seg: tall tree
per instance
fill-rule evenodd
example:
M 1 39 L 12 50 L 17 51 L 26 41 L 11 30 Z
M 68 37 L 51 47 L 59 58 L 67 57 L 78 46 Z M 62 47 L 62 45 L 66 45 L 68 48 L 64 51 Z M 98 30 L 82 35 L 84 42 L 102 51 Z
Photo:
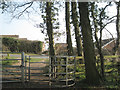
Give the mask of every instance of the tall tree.
M 105 79 L 104 70 L 104 56 L 102 52 L 102 34 L 103 30 L 106 26 L 114 21 L 114 19 L 112 19 L 116 16 L 114 16 L 111 18 L 109 18 L 109 15 L 108 17 L 105 11 L 107 7 L 111 5 L 111 2 L 110 2 L 102 8 L 98 8 L 97 4 L 94 2 L 92 3 L 91 4 L 91 15 L 93 23 L 94 31 L 94 35 L 96 42 L 96 46 L 98 50 L 99 56 L 100 54 L 101 66 L 101 74 L 103 79 Z M 97 33 L 98 35 L 98 31 L 100 31 L 100 38 L 98 38 Z M 107 21 L 106 22 L 106 23 L 103 22 Z
M 119 1 L 119 2 L 116 2 L 117 8 L 117 13 L 116 26 L 117 36 L 115 48 L 115 53 L 114 51 L 115 55 L 120 55 L 120 50 L 119 52 L 120 48 L 119 50 L 120 45 L 120 0 Z M 118 76 L 120 76 L 120 65 L 119 56 L 116 60 L 118 65 Z M 118 83 L 120 83 L 120 79 L 119 77 Z
M 46 19 L 47 23 L 46 24 L 47 28 L 47 32 L 49 39 L 49 52 L 50 56 L 54 56 L 55 54 L 54 47 L 53 34 L 53 26 L 51 12 L 51 6 L 52 2 L 47 2 L 46 5 Z
M 94 35 L 96 42 L 96 47 L 98 48 L 98 52 L 100 56 L 101 64 L 101 74 L 104 79 L 104 59 L 102 51 L 102 45 L 101 47 L 102 43 L 101 44 L 102 41 L 102 24 L 100 24 L 100 30 L 101 28 L 100 33 L 100 43 L 97 35 L 99 30 L 98 28 L 98 24 L 95 16 L 97 16 L 95 14 L 97 13 L 94 12 L 95 8 L 94 3 L 92 3 L 92 8 L 91 9 L 93 21 L 95 30 Z M 102 19 L 99 21 L 102 22 Z
M 65 2 L 65 13 L 66 25 L 66 29 L 67 39 L 67 43 L 68 47 L 67 45 L 68 53 L 69 57 L 70 56 L 74 55 L 73 54 L 72 42 L 71 38 L 70 25 L 70 8 L 69 4 L 71 4 L 69 2 Z
M 99 74 L 96 68 L 96 65 L 95 60 L 96 62 L 95 55 L 93 42 L 92 35 L 92 30 L 90 24 L 89 16 L 88 7 L 88 2 L 81 2 L 77 3 L 79 4 L 79 8 L 80 18 L 82 31 L 81 29 L 83 37 L 83 46 L 84 52 L 85 66 L 86 80 L 88 84 L 98 84 L 100 83 L 100 79 Z
M 117 8 L 117 14 L 116 25 L 117 37 L 115 48 L 114 54 L 115 52 L 116 56 L 119 52 L 119 48 L 120 38 L 120 26 L 119 28 L 120 22 L 120 10 L 119 12 L 120 8 L 120 1 L 118 2 L 116 2 Z
M 54 67 L 55 61 L 54 57 L 55 55 L 54 47 L 53 34 L 53 29 L 52 16 L 51 17 L 52 13 L 51 10 L 52 2 L 46 2 L 46 22 L 47 20 L 46 24 L 47 28 L 47 32 L 49 39 L 49 55 L 52 56 L 51 59 L 51 70 L 52 72 L 56 72 L 55 65 Z M 55 77 L 55 74 L 53 74 L 53 77 Z
M 79 25 L 78 18 L 77 7 L 77 3 L 75 2 L 71 2 L 72 12 L 72 22 L 74 27 L 75 35 L 76 42 L 77 48 L 77 52 L 78 56 L 82 56 L 82 42 L 81 38 Z

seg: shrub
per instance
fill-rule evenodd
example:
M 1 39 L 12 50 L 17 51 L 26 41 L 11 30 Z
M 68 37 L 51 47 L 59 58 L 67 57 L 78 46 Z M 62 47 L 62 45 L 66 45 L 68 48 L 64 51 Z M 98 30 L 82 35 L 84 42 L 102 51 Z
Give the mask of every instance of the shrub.
M 6 48 L 7 46 L 8 50 L 10 50 L 12 52 L 20 52 L 31 53 L 40 54 L 42 51 L 43 42 L 39 41 L 34 41 L 22 40 L 11 38 L 10 38 L 4 37 L 6 38 L 2 38 L 2 43 Z M 4 52 L 4 47 L 3 50 Z

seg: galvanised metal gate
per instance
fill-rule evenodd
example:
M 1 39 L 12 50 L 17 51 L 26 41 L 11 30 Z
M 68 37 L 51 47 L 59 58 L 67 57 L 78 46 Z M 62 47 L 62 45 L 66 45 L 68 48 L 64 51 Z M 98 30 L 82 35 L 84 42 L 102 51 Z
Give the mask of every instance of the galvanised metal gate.
M 42 85 L 47 85 L 51 87 L 66 87 L 73 86 L 75 83 L 75 77 L 76 67 L 75 56 L 56 56 L 52 57 L 44 56 L 41 57 L 41 56 L 36 57 L 26 56 L 25 63 L 25 80 L 31 82 L 38 82 Z M 49 60 L 45 61 L 44 60 L 38 61 L 34 61 L 30 60 L 33 58 L 38 58 L 42 59 L 46 58 Z M 54 59 L 54 63 L 52 63 L 52 59 Z M 53 69 L 54 67 L 54 71 Z
M 7 65 L 3 63 L 1 64 L 2 66 L 2 82 L 21 82 L 25 84 L 25 81 L 30 82 L 37 82 L 41 85 L 44 86 L 42 85 L 53 87 L 66 87 L 73 86 L 75 84 L 75 80 L 76 64 L 75 60 L 76 62 L 75 56 L 53 56 L 55 57 L 49 56 L 33 56 L 25 56 L 24 52 L 20 53 L 16 53 L 16 54 L 20 54 L 20 58 L 11 59 L 7 58 L 6 59 L 4 58 L 1 59 L 1 62 L 13 61 L 17 61 L 18 62 L 10 65 Z M 8 54 L 8 52 L 3 52 L 2 54 L 3 56 Z M 36 61 L 35 62 L 35 58 L 39 58 L 41 60 Z M 54 62 L 51 60 L 54 59 Z M 9 54 L 11 53 L 10 51 Z M 43 60 L 46 59 L 48 60 Z
M 48 72 L 49 68 L 49 57 L 47 56 L 42 57 L 44 56 L 25 56 L 25 81 L 32 82 L 37 82 L 41 84 L 42 85 L 47 85 L 48 87 L 49 83 L 49 70 Z
M 0 74 L 2 81 L 1 83 L 8 82 L 20 82 L 24 83 L 24 52 L 16 52 L 18 53 L 14 52 L 1 52 L 2 59 L 0 60 L 1 64 L 0 65 L 2 66 L 1 70 L 2 69 Z M 9 58 L 9 55 L 11 55 L 12 53 L 12 57 L 15 56 L 13 57 L 15 58 Z

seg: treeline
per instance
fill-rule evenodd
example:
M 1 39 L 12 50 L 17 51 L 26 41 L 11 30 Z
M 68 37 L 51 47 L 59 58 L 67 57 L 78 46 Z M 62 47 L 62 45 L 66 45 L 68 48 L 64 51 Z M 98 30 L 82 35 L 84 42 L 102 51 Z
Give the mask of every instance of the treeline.
M 9 51 L 14 52 L 20 52 L 31 53 L 40 54 L 42 51 L 43 42 L 39 41 L 33 41 L 23 40 L 19 40 L 17 39 L 4 37 L 3 39 L 2 37 L 2 43 L 4 47 L 5 46 Z M 5 50 L 5 49 L 3 46 L 2 50 L 3 49 L 4 52 Z

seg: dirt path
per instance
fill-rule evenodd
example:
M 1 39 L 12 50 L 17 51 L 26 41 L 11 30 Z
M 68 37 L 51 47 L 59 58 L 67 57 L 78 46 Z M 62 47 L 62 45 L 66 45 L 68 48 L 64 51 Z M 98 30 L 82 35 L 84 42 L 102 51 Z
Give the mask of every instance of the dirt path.
M 27 87 L 32 88 L 41 88 L 39 87 L 43 88 L 45 84 L 46 86 L 47 84 L 47 88 L 49 83 L 43 80 L 48 80 L 49 82 L 49 77 L 44 75 L 40 75 L 41 73 L 48 72 L 49 68 L 45 68 L 47 67 L 47 64 L 41 63 L 31 63 L 30 66 L 31 68 L 32 66 L 31 70 L 30 71 L 31 75 L 30 74 L 31 78 L 30 76 L 30 82 L 26 82 L 24 85 L 21 83 L 3 83 L 2 86 L 4 88 L 16 88 L 17 87 L 18 88 L 25 87 L 29 88 Z M 20 66 L 21 65 L 21 61 L 19 61 L 19 62 L 14 64 L 14 66 Z M 38 70 L 40 69 L 34 70 L 32 70 L 32 68 L 44 68 L 42 69 Z M 11 75 L 7 75 L 4 77 L 13 77 L 11 76 L 16 77 L 12 75 Z M 41 60 L 41 62 L 45 62 L 45 60 Z M 8 70 L 9 69 L 13 69 L 11 68 L 5 68 Z M 27 68 L 29 65 L 29 63 L 27 63 Z M 32 76 L 33 75 L 38 75 L 36 76 Z M 21 71 L 17 71 L 15 72 L 19 72 Z M 20 76 L 19 74 L 19 76 L 17 75 L 19 78 Z M 28 74 L 28 69 L 27 72 Z M 42 80 L 44 81 L 41 81 Z

